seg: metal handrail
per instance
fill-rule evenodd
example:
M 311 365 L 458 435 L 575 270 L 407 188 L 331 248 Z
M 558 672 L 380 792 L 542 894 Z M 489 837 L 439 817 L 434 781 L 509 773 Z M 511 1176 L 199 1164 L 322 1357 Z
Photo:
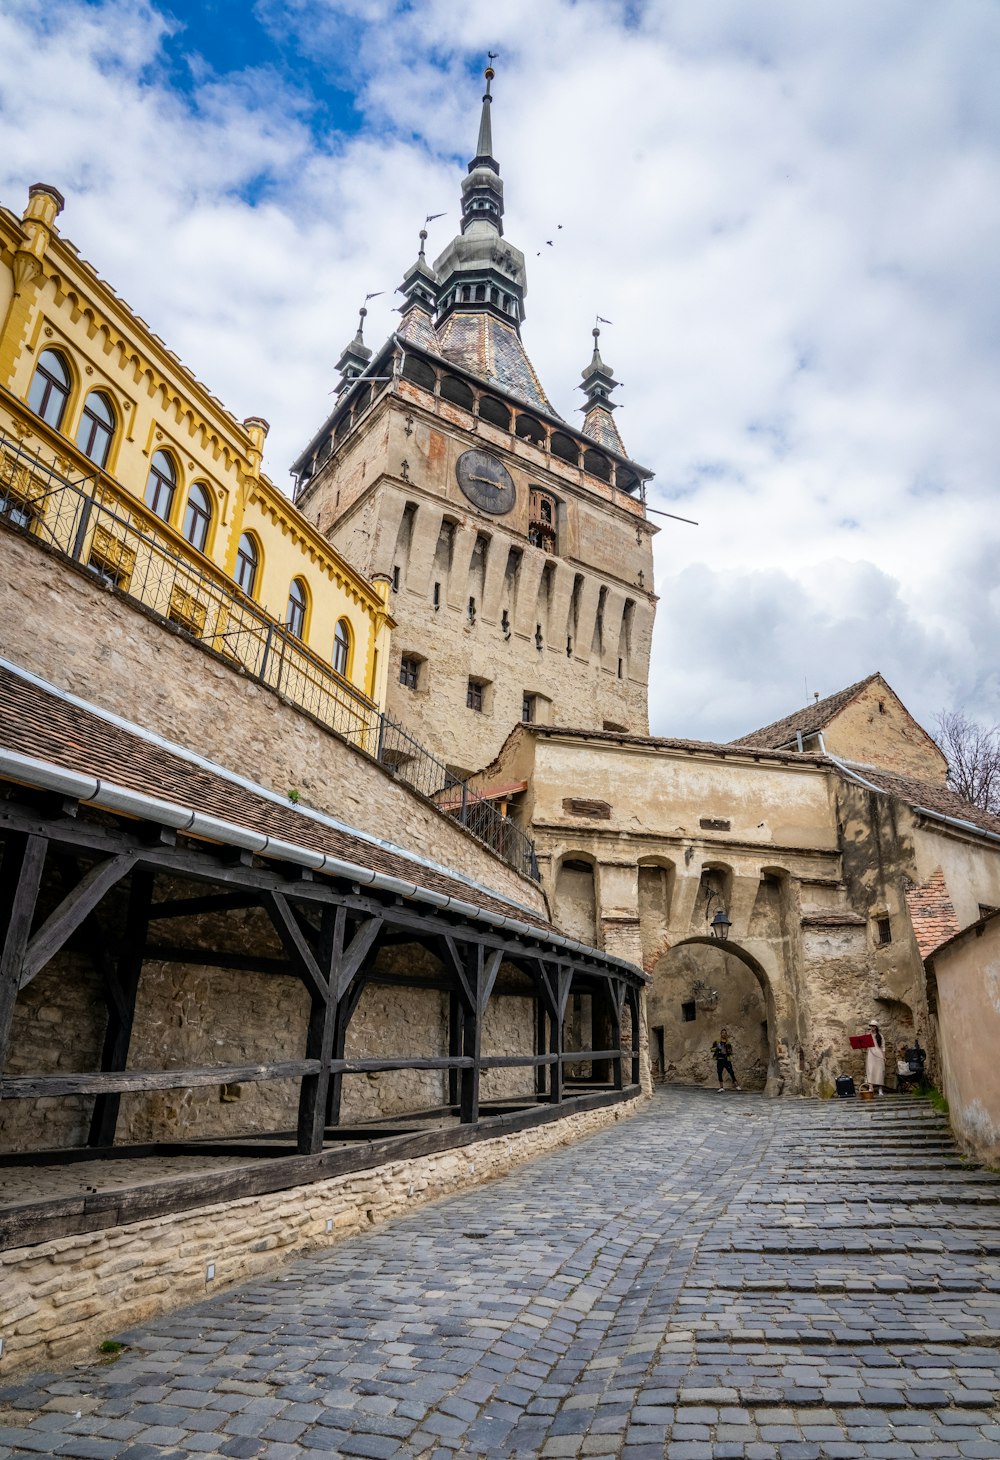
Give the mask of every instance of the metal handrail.
M 534 845 L 518 826 L 450 771 L 403 727 L 343 678 L 290 631 L 250 600 L 226 574 L 181 554 L 158 529 L 158 519 L 130 493 L 97 471 L 74 480 L 0 428 L 0 522 L 90 570 L 109 587 L 149 608 L 262 685 L 277 692 L 378 763 L 522 873 L 539 881 Z

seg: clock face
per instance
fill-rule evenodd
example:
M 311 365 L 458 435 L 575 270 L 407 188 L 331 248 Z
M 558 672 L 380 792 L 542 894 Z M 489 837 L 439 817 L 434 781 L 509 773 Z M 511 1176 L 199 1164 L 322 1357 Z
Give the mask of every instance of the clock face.
M 516 491 L 514 483 L 507 469 L 498 458 L 480 449 L 471 449 L 461 454 L 456 464 L 456 476 L 461 490 L 472 503 L 482 510 L 495 515 L 502 515 L 511 511 L 515 505 Z

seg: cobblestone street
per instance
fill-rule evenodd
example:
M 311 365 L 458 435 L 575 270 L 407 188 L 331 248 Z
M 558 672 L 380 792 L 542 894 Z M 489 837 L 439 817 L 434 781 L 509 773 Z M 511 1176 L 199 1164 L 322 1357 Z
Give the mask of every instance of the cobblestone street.
M 300 1460 L 314 1455 L 624 1457 L 628 1460 L 807 1460 L 812 1457 L 1000 1456 L 1000 1419 L 996 1407 L 1000 1358 L 1000 1180 L 959 1161 L 942 1118 L 919 1100 L 773 1102 L 755 1095 L 661 1090 L 640 1115 L 474 1192 L 416 1210 L 413 1215 L 123 1336 L 129 1349 L 115 1360 L 38 1376 L 0 1389 L 0 1456 L 48 1455 L 154 1460 L 195 1455 Z

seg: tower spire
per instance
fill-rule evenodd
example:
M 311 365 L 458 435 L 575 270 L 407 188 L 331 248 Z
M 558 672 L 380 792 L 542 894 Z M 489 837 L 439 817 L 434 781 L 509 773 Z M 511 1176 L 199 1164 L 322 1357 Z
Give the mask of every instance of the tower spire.
M 463 235 L 474 223 L 487 223 L 502 236 L 503 185 L 500 179 L 500 168 L 493 154 L 491 115 L 492 99 L 491 84 L 496 74 L 491 64 L 485 70 L 486 89 L 482 99 L 482 110 L 475 154 L 468 166 L 468 173 L 462 184 L 462 206 L 461 229 Z
M 493 156 L 491 120 L 491 107 L 492 103 L 491 84 L 496 74 L 490 63 L 484 71 L 486 89 L 482 99 L 482 110 L 475 157 L 470 164 L 470 171 L 478 165 L 489 166 L 499 174 L 499 169 Z M 493 53 L 489 53 L 489 60 L 493 60 Z

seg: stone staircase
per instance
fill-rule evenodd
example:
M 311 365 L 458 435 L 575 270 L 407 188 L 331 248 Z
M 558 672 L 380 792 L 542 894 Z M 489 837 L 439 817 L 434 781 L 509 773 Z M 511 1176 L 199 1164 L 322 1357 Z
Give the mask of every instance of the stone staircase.
M 669 1455 L 741 1456 L 1000 1455 L 996 1408 L 1000 1375 L 1000 1179 L 961 1158 L 943 1117 L 920 1097 L 888 1097 L 874 1101 L 807 1101 L 785 1104 L 765 1158 L 747 1173 L 724 1211 L 703 1236 L 678 1300 L 666 1348 L 695 1353 L 679 1389 Z

